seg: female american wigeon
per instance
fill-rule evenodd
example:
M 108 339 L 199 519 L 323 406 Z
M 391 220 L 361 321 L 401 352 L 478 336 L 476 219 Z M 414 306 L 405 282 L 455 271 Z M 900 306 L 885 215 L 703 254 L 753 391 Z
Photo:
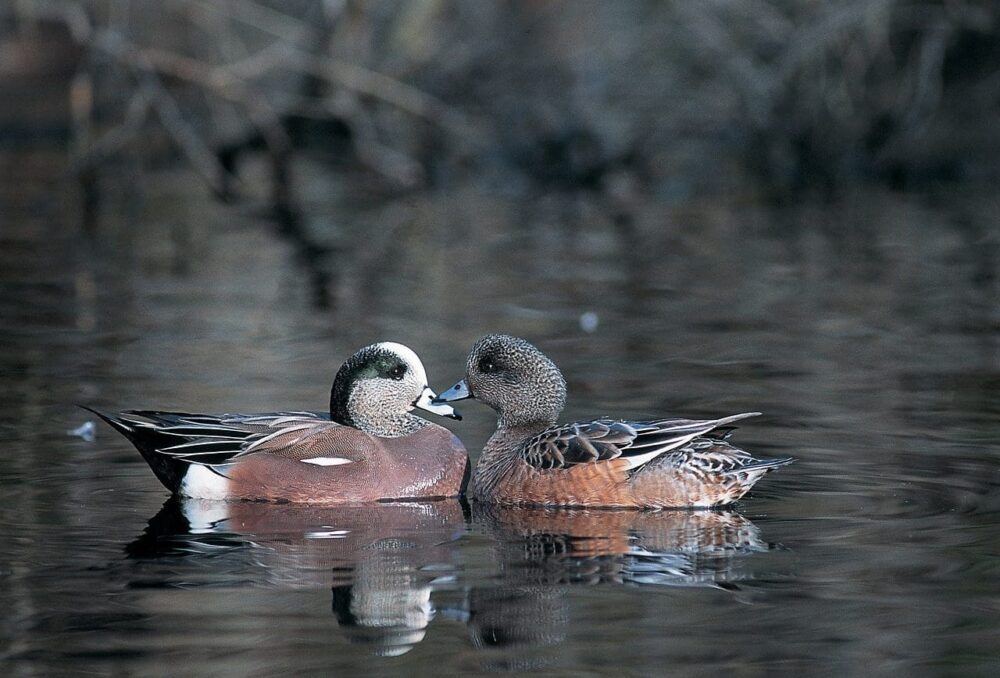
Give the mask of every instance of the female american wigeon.
M 566 400 L 566 382 L 556 365 L 538 349 L 523 339 L 502 335 L 490 335 L 478 340 L 467 359 L 466 378 L 434 400 L 439 403 L 475 397 L 498 412 L 498 427 L 485 446 L 475 468 L 470 489 L 476 500 L 511 504 L 649 508 L 722 506 L 738 500 L 768 471 L 791 462 L 793 458 L 757 459 L 725 441 L 737 421 L 760 413 L 745 413 L 714 420 L 667 419 L 647 421 L 625 421 L 607 418 L 563 425 L 555 424 Z
M 448 430 L 409 413 L 415 408 L 458 419 L 458 413 L 448 405 L 434 404 L 423 365 L 412 350 L 398 343 L 384 342 L 362 348 L 341 366 L 331 390 L 330 415 L 299 411 L 249 415 L 235 414 L 218 415 L 128 410 L 113 416 L 91 410 L 133 442 L 161 482 L 171 491 L 184 496 L 207 499 L 288 501 L 320 504 L 359 503 L 391 499 L 446 497 L 458 495 L 468 470 L 468 455 L 460 440 Z

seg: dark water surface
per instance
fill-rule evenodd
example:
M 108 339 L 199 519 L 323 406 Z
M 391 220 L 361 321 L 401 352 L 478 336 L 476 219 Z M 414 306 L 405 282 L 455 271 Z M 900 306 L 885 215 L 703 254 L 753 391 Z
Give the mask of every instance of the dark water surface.
M 649 205 L 628 225 L 579 209 L 569 219 L 544 201 L 528 206 L 492 193 L 435 194 L 349 212 L 335 188 L 317 188 L 312 208 L 339 221 L 322 229 L 335 253 L 325 263 L 332 308 L 317 309 L 313 286 L 295 249 L 254 213 L 212 203 L 199 188 L 165 177 L 136 204 L 124 190 L 90 236 L 79 233 L 72 200 L 39 191 L 25 158 L 5 158 L 0 241 L 0 649 L 3 675 L 444 675 L 512 670 L 593 675 L 995 675 L 1000 669 L 1000 211 L 994 196 L 857 194 L 823 206 L 772 208 L 740 203 L 678 208 Z M 338 509 L 172 502 L 127 441 L 101 426 L 93 443 L 66 434 L 89 419 L 72 405 L 238 411 L 324 407 L 335 369 L 358 346 L 379 339 L 402 341 L 421 354 L 436 389 L 460 377 L 465 354 L 475 337 L 495 329 L 529 337 L 561 364 L 571 386 L 567 418 L 597 415 L 717 415 L 761 409 L 737 434 L 738 443 L 763 456 L 793 454 L 800 461 L 769 476 L 733 510 L 660 512 L 489 510 L 452 501 Z M 494 426 L 487 410 L 472 402 L 454 428 L 474 453 Z

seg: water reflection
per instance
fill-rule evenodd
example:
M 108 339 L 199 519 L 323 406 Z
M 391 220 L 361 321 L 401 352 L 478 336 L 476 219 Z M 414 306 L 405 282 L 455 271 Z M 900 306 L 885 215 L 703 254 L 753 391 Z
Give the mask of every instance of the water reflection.
M 465 530 L 462 505 L 456 500 L 420 503 L 400 503 L 328 508 L 243 502 L 235 503 L 170 499 L 138 538 L 125 548 L 131 558 L 184 558 L 212 571 L 204 579 L 192 578 L 191 566 L 174 582 L 169 577 L 158 585 L 185 587 L 222 584 L 294 588 L 332 586 L 331 610 L 346 638 L 377 655 L 394 656 L 406 653 L 422 640 L 435 613 L 430 598 L 435 587 L 454 583 L 454 542 Z
M 525 668 L 545 664 L 559 653 L 555 646 L 566 638 L 570 621 L 567 598 L 568 586 L 610 584 L 729 588 L 750 575 L 740 567 L 747 555 L 772 549 L 752 522 L 735 511 L 670 511 L 650 512 L 529 508 L 515 509 L 447 501 L 335 507 L 218 502 L 170 499 L 125 551 L 131 560 L 160 564 L 152 576 L 133 571 L 130 589 L 241 587 L 304 590 L 331 587 L 330 609 L 344 638 L 378 656 L 397 656 L 408 652 L 424 639 L 434 618 L 466 624 L 474 648 L 518 653 L 488 660 L 492 668 Z M 459 542 L 462 535 L 487 535 L 489 572 L 466 581 Z M 534 659 L 520 650 L 554 650 Z
M 716 586 L 730 584 L 747 576 L 739 568 L 742 557 L 772 548 L 761 536 L 758 528 L 740 513 L 729 510 L 622 511 L 542 508 L 510 510 L 476 504 L 475 517 L 497 542 L 498 559 L 508 578 L 538 584 L 594 584 L 608 582 L 623 584 L 650 584 L 676 586 Z
M 473 510 L 474 522 L 491 537 L 498 569 L 498 585 L 473 587 L 468 595 L 470 637 L 476 648 L 499 651 L 485 663 L 489 670 L 529 670 L 547 667 L 560 652 L 559 646 L 569 635 L 571 617 L 567 600 L 569 585 L 615 584 L 728 588 L 750 575 L 739 567 L 745 557 L 771 548 L 751 521 L 734 511 L 684 510 L 651 512 L 539 508 L 513 509 L 475 504 Z M 546 648 L 543 652 L 529 653 L 524 650 Z

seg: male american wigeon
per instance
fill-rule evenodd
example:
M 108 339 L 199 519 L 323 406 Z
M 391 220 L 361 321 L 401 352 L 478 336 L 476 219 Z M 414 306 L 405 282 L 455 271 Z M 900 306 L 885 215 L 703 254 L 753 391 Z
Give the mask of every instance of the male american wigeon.
M 768 471 L 791 462 L 792 458 L 758 459 L 726 442 L 735 422 L 760 413 L 745 413 L 714 420 L 662 419 L 647 421 L 625 421 L 606 418 L 557 426 L 556 422 L 566 402 L 566 382 L 556 365 L 538 349 L 523 339 L 504 335 L 488 335 L 476 342 L 467 360 L 466 378 L 436 398 L 438 403 L 475 398 L 496 410 L 499 426 L 486 444 L 474 470 L 469 492 L 476 500 L 509 504 L 649 508 L 722 506 L 738 500 Z
M 364 347 L 347 360 L 337 373 L 331 392 L 329 415 L 301 411 L 260 414 L 204 414 L 127 410 L 115 416 L 91 410 L 133 442 L 158 478 L 171 491 L 183 496 L 207 499 L 287 501 L 319 504 L 358 503 L 392 499 L 447 497 L 458 495 L 468 470 L 468 456 L 462 442 L 447 429 L 411 414 L 414 408 L 457 419 L 461 418 L 451 406 L 431 403 L 436 394 L 430 389 L 423 365 L 412 350 L 398 343 L 384 342 Z

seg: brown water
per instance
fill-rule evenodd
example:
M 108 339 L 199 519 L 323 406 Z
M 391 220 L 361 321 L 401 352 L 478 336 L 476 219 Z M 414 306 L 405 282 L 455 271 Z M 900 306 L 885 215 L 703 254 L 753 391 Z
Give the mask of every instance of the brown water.
M 319 185 L 306 199 L 312 227 L 333 253 L 309 272 L 294 248 L 251 210 L 215 205 L 196 186 L 163 174 L 140 197 L 112 194 L 92 235 L 81 235 L 71 192 L 32 176 L 32 158 L 5 157 L 0 230 L 0 584 L 0 656 L 4 675 L 102 674 L 129 675 L 440 675 L 515 670 L 602 675 L 995 675 L 1000 668 L 1000 220 L 995 198 L 981 194 L 930 196 L 859 193 L 827 205 L 766 208 L 733 199 L 678 208 L 651 199 L 624 225 L 582 201 L 525 200 L 495 191 L 460 191 L 361 206 L 353 189 Z M 399 340 L 418 350 L 438 390 L 456 381 L 473 339 L 495 329 L 527 336 L 561 364 L 572 390 L 566 418 L 596 415 L 719 415 L 749 410 L 766 412 L 739 430 L 737 441 L 762 456 L 793 454 L 800 461 L 767 477 L 747 499 L 726 512 L 488 511 L 454 501 L 347 509 L 175 503 L 126 441 L 101 426 L 93 443 L 66 434 L 90 418 L 74 402 L 105 408 L 152 407 L 239 411 L 323 407 L 339 361 L 370 340 Z M 473 402 L 453 427 L 474 453 L 493 428 L 489 412 Z M 316 306 L 318 284 L 332 306 Z

